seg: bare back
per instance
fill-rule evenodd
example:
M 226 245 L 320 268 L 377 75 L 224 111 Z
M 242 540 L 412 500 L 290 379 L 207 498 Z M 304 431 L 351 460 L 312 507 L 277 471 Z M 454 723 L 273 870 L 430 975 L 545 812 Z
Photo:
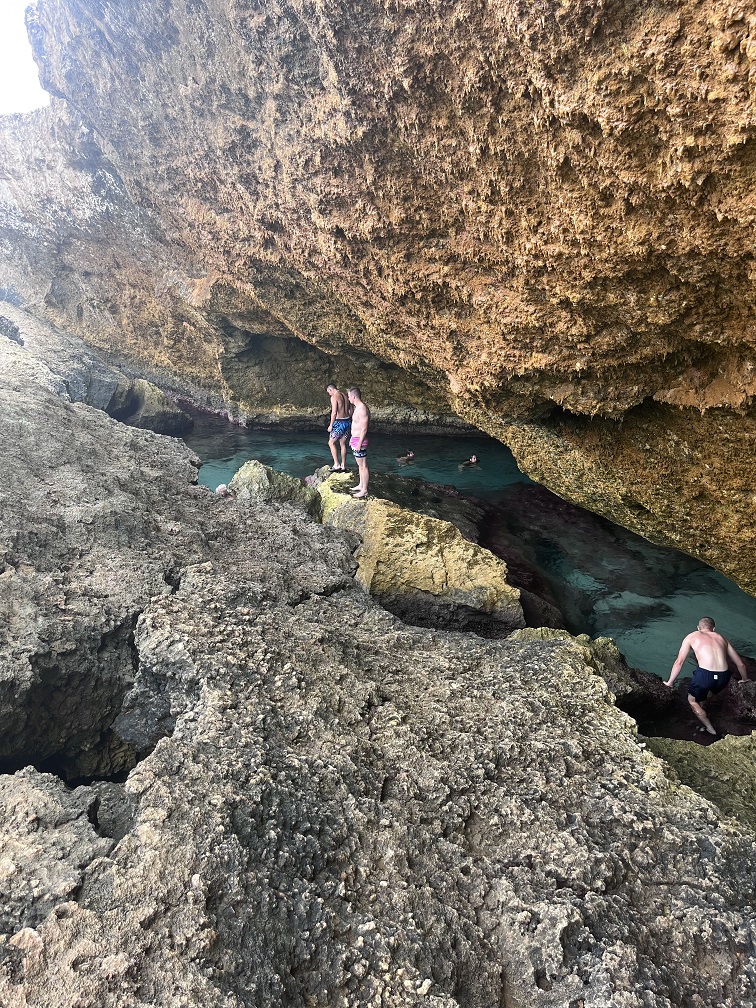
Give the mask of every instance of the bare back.
M 714 631 L 698 630 L 688 636 L 685 641 L 694 652 L 699 667 L 715 672 L 728 670 L 728 654 L 729 642 L 721 635 Z
M 350 415 L 350 407 L 347 398 L 343 392 L 337 390 L 329 394 L 331 398 L 333 419 L 349 419 Z
M 352 438 L 363 438 L 367 436 L 370 416 L 370 411 L 363 401 L 359 400 L 354 405 L 354 410 L 352 418 Z

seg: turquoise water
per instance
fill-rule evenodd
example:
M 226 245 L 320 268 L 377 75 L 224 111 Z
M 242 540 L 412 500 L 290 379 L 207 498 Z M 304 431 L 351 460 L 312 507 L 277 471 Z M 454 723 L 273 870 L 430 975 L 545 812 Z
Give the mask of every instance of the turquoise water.
M 561 500 L 520 473 L 509 449 L 484 435 L 475 437 L 410 435 L 371 434 L 369 461 L 371 472 L 389 473 L 456 487 L 459 492 L 495 503 L 499 509 L 483 541 L 495 551 L 513 549 L 526 558 L 548 584 L 564 614 L 569 632 L 612 637 L 631 665 L 666 678 L 683 637 L 694 629 L 699 618 L 709 614 L 741 654 L 756 656 L 756 601 L 719 573 L 676 550 L 659 547 L 602 518 Z M 227 481 L 251 457 L 300 479 L 331 462 L 325 434 L 246 429 L 199 413 L 193 433 L 185 440 L 203 461 L 198 482 L 212 489 Z M 479 467 L 459 470 L 459 464 L 473 453 L 480 459 Z M 396 461 L 411 448 L 416 454 L 412 465 Z
M 514 483 L 531 482 L 518 468 L 510 451 L 500 443 L 484 436 L 472 437 L 415 435 L 411 436 L 370 433 L 369 460 L 370 471 L 394 474 L 452 486 L 464 494 L 483 497 Z M 214 489 L 221 483 L 227 483 L 243 463 L 253 458 L 277 470 L 302 479 L 332 461 L 327 442 L 327 433 L 249 430 L 216 418 L 195 415 L 195 429 L 185 440 L 203 461 L 199 474 L 199 483 Z M 473 455 L 478 455 L 479 466 L 459 470 L 459 464 Z M 400 463 L 396 459 L 411 449 L 416 453 L 412 463 Z M 347 469 L 354 464 L 350 453 L 347 459 Z

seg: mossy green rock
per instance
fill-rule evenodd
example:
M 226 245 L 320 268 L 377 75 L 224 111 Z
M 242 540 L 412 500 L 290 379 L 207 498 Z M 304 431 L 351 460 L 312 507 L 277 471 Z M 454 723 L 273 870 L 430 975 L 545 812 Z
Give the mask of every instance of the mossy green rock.
M 648 738 L 648 747 L 669 765 L 681 782 L 712 802 L 725 814 L 756 831 L 756 734 L 748 736 L 730 736 L 707 746 L 692 742 L 662 738 Z
M 381 498 L 356 501 L 348 495 L 349 477 L 337 475 L 322 482 L 317 489 L 323 501 L 323 523 L 356 533 L 362 539 L 355 555 L 359 565 L 357 578 L 374 597 L 405 621 L 419 625 L 472 629 L 487 636 L 501 636 L 525 625 L 518 590 L 508 583 L 506 564 L 484 548 L 466 539 L 452 523 L 409 510 Z
M 237 496 L 239 500 L 253 500 L 266 503 L 287 502 L 300 506 L 314 518 L 319 519 L 321 507 L 319 494 L 314 490 L 303 485 L 301 481 L 283 473 L 278 472 L 256 460 L 250 460 L 239 469 L 230 482 L 229 487 Z

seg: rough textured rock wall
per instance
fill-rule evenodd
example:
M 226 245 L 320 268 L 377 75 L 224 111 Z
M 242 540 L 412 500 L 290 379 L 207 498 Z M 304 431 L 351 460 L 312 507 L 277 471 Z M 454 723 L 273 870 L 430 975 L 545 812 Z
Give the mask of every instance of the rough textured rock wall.
M 724 431 L 734 459 L 753 455 L 753 239 L 755 154 L 753 12 L 735 3 L 551 3 L 405 3 L 265 4 L 239 0 L 103 5 L 85 0 L 40 0 L 31 26 L 45 81 L 73 110 L 3 126 L 11 158 L 4 221 L 12 283 L 26 297 L 95 338 L 205 381 L 217 380 L 229 325 L 246 341 L 286 331 L 330 353 L 359 352 L 396 365 L 450 400 L 454 412 L 507 439 L 525 465 L 557 491 L 641 532 L 704 556 L 753 590 L 753 540 L 744 541 L 753 501 L 726 469 L 681 517 L 678 499 L 718 457 L 717 432 Z M 67 212 L 82 188 L 92 208 L 91 177 L 100 182 L 100 211 L 87 219 L 77 204 L 72 229 Z M 30 186 L 62 166 L 61 181 L 47 182 L 48 203 L 29 197 Z M 92 228 L 119 251 L 100 265 Z M 670 452 L 666 424 L 686 431 L 679 453 Z M 36 248 L 44 224 L 52 234 L 49 248 Z M 530 420 L 526 433 L 507 423 L 514 416 Z M 561 465 L 572 454 L 580 479 Z M 37 157 L 25 157 L 30 134 Z M 702 552 L 711 529 L 723 529 Z
M 484 636 L 501 637 L 525 625 L 519 590 L 508 581 L 507 564 L 482 547 L 468 540 L 453 523 L 401 507 L 372 493 L 369 498 L 359 501 L 353 499 L 347 490 L 357 484 L 350 474 L 339 473 L 330 476 L 316 487 L 322 501 L 322 519 L 325 524 L 358 534 L 359 545 L 355 552 L 358 568 L 356 578 L 383 606 L 409 623 L 451 629 L 472 629 Z
M 29 749 L 62 741 L 66 765 L 80 766 L 108 726 L 144 757 L 123 782 L 95 780 L 74 790 L 31 767 L 0 778 L 0 893 L 7 895 L 0 918 L 0 1003 L 9 1008 L 252 1008 L 261 1004 L 446 1008 L 617 1008 L 749 1005 L 754 984 L 753 833 L 694 792 L 666 778 L 663 764 L 639 743 L 633 721 L 615 707 L 600 675 L 601 654 L 567 637 L 525 632 L 502 642 L 407 626 L 377 606 L 355 582 L 351 540 L 291 507 L 222 500 L 193 484 L 193 457 L 180 442 L 122 426 L 90 407 L 65 401 L 59 379 L 16 340 L 0 341 L 3 444 L 4 530 L 11 533 L 0 581 L 4 635 L 0 641 L 2 740 L 17 723 Z M 139 619 L 122 641 L 129 657 L 115 701 L 106 689 L 113 675 L 102 633 L 129 615 Z M 45 666 L 44 692 L 57 700 L 57 719 L 39 719 L 39 695 L 28 688 Z M 104 758 L 89 776 L 109 776 L 113 768 Z M 64 703 L 84 680 L 75 711 Z

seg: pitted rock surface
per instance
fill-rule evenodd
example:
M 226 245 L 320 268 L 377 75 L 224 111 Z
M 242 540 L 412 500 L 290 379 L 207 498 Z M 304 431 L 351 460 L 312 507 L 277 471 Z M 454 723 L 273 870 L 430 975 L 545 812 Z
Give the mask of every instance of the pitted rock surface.
M 453 1008 L 628 1008 L 751 1008 L 754 985 L 754 834 L 666 775 L 664 764 L 639 744 L 633 720 L 617 709 L 584 644 L 565 638 L 485 641 L 470 635 L 407 626 L 378 606 L 355 582 L 349 540 L 290 506 L 238 505 L 193 486 L 193 458 L 178 442 L 124 427 L 88 406 L 67 403 L 37 383 L 19 344 L 4 348 L 3 424 L 15 424 L 18 457 L 6 454 L 4 484 L 17 480 L 3 501 L 6 530 L 15 530 L 1 582 L 12 621 L 0 654 L 17 721 L 33 715 L 29 684 L 60 638 L 79 655 L 74 667 L 58 660 L 59 704 L 79 688 L 78 705 L 105 727 L 98 688 L 111 669 L 96 658 L 106 621 L 139 614 L 118 715 L 135 748 L 149 750 L 122 785 L 111 781 L 72 791 L 33 769 L 2 777 L 3 801 L 10 812 L 0 824 L 0 866 L 12 894 L 0 966 L 0 1003 L 11 1008 L 254 1008 L 260 1004 Z M 56 724 L 65 727 L 73 712 L 62 706 Z
M 39 0 L 29 21 L 44 84 L 57 96 L 50 110 L 0 123 L 5 168 L 0 188 L 0 241 L 7 294 L 62 326 L 153 370 L 159 381 L 184 383 L 237 413 L 268 416 L 315 415 L 316 389 L 328 378 L 363 384 L 369 401 L 406 420 L 457 415 L 509 443 L 523 469 L 553 490 L 662 544 L 676 545 L 756 590 L 751 461 L 754 455 L 754 331 L 752 224 L 754 214 L 756 14 L 727 0 L 654 7 L 634 0 L 608 6 L 587 0 L 476 5 L 467 2 L 303 5 L 281 0 L 261 10 L 249 0 L 182 0 L 94 5 L 75 0 Z

